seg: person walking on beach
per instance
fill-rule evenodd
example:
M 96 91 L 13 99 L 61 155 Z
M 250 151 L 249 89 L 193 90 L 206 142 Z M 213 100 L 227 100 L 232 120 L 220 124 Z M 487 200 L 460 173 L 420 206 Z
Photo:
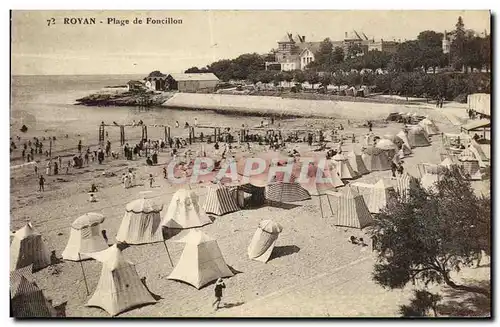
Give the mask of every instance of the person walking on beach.
M 58 171 L 59 167 L 57 162 L 54 162 L 54 175 L 58 175 Z
M 216 299 L 212 305 L 212 306 L 216 305 L 215 310 L 218 310 L 220 305 L 223 292 L 222 291 L 223 288 L 226 288 L 225 283 L 224 283 L 222 278 L 218 278 L 218 279 L 216 282 L 214 290 L 215 292 L 215 297 Z
M 81 153 L 82 147 L 82 142 L 83 141 L 79 140 L 78 147 L 78 152 Z
M 34 168 L 35 176 L 38 176 L 38 166 L 36 162 L 35 163 Z
M 69 160 L 67 161 L 66 174 L 69 174 L 69 170 L 71 166 L 71 161 Z
M 46 168 L 46 174 L 47 176 L 50 175 L 51 169 L 51 161 L 49 161 L 51 160 L 47 161 Z
M 177 120 L 175 123 L 175 127 L 178 128 L 179 128 L 179 123 Z
M 44 187 L 45 177 L 44 179 L 43 175 L 40 175 L 39 180 L 39 191 L 42 192 L 44 191 Z
M 151 188 L 153 187 L 154 179 L 152 174 L 150 174 L 148 179 L 149 179 L 150 188 Z

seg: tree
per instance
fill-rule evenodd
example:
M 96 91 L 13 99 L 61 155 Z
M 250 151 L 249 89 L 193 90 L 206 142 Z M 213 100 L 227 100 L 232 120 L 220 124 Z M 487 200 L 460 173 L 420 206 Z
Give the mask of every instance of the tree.
M 202 67 L 201 69 L 197 67 L 192 67 L 184 71 L 184 73 L 206 73 L 210 72 L 208 68 L 206 67 Z
M 444 35 L 443 33 L 438 33 L 434 31 L 428 30 L 418 33 L 420 34 L 416 37 L 422 47 L 431 48 L 437 48 L 442 49 L 442 42 Z
M 209 70 L 213 73 L 220 79 L 225 82 L 229 81 L 233 77 L 232 75 L 232 71 L 231 60 L 223 59 L 225 60 L 220 60 L 213 63 L 208 66 Z
M 299 70 L 295 70 L 293 73 L 293 80 L 297 83 L 301 84 L 305 82 L 306 81 L 306 77 L 303 71 Z
M 451 44 L 451 49 L 452 64 L 455 69 L 462 69 L 464 63 L 463 59 L 466 39 L 465 29 L 462 17 L 459 16 L 454 33 L 454 38 Z
M 347 58 L 354 58 L 358 56 L 363 53 L 363 50 L 360 44 L 356 43 L 350 43 L 347 50 Z
M 327 88 L 332 82 L 332 74 L 330 73 L 325 73 L 320 77 L 319 81 L 321 84 L 321 86 Z
M 391 62 L 391 69 L 400 72 L 412 72 L 417 68 L 422 66 L 421 55 L 421 50 L 418 41 L 407 41 L 400 44 L 396 52 L 393 56 Z
M 455 289 L 489 295 L 489 290 L 479 287 L 456 284 L 450 277 L 450 271 L 459 271 L 466 266 L 471 266 L 476 257 L 480 246 L 478 239 L 489 238 L 489 229 L 484 227 L 490 223 L 487 215 L 490 211 L 491 201 L 482 201 L 474 193 L 469 182 L 464 177 L 464 171 L 455 167 L 450 170 L 444 168 L 440 175 L 440 179 L 435 185 L 435 189 L 427 190 L 417 183 L 417 187 L 410 189 L 408 198 L 394 198 L 378 215 L 370 232 L 376 239 L 380 250 L 372 276 L 376 283 L 391 289 L 402 288 L 410 282 L 423 282 L 426 286 L 430 283 L 445 284 Z
M 441 301 L 442 297 L 440 295 L 431 293 L 425 290 L 415 290 L 413 293 L 413 298 L 409 305 L 402 305 L 400 308 L 400 313 L 405 317 L 420 317 L 429 316 L 429 311 L 433 311 L 434 316 L 437 317 L 437 304 Z
M 148 77 L 160 77 L 165 76 L 164 74 L 157 70 L 155 71 L 151 71 L 153 72 L 149 73 Z
M 317 72 L 311 71 L 306 71 L 305 74 L 305 78 L 307 81 L 312 87 L 312 89 L 314 89 L 314 85 L 318 83 L 320 80 L 320 78 Z
M 339 64 L 343 62 L 345 57 L 344 51 L 342 47 L 335 47 L 334 51 L 333 49 L 332 60 L 332 64 L 335 65 Z
M 327 38 L 322 41 L 318 50 L 315 54 L 315 58 L 314 62 L 316 63 L 317 67 L 323 71 L 329 70 L 331 66 L 332 68 L 333 62 L 333 45 L 329 38 Z
M 281 72 L 276 72 L 278 73 L 273 74 L 272 80 L 275 86 L 279 86 L 281 82 L 282 80 L 283 82 L 283 76 Z
M 283 71 L 282 73 L 281 71 L 283 81 L 285 81 L 289 84 L 293 79 L 293 74 L 291 72 L 287 71 Z

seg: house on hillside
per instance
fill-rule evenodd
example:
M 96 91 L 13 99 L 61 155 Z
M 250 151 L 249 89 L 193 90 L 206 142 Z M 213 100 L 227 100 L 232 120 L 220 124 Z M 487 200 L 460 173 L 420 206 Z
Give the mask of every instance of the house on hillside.
M 213 92 L 220 80 L 212 73 L 172 73 L 167 76 L 166 81 L 168 89 L 173 90 L 177 90 L 183 92 L 187 92 L 208 91 Z

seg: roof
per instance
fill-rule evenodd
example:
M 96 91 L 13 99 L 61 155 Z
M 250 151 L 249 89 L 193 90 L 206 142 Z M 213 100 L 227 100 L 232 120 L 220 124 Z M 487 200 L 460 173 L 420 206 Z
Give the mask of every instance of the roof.
M 476 120 L 462 126 L 462 128 L 468 131 L 473 131 L 477 129 L 489 127 L 491 127 L 491 121 L 486 119 L 482 119 L 480 120 Z
M 174 80 L 179 81 L 219 81 L 219 80 L 215 74 L 211 73 L 171 73 L 173 74 L 168 75 L 174 79 Z
M 90 212 L 83 215 L 76 219 L 71 225 L 72 228 L 77 229 L 81 229 L 84 227 L 86 227 L 100 224 L 104 221 L 104 217 L 102 214 Z
M 293 43 L 290 39 L 288 35 L 289 34 L 285 34 L 278 42 L 279 43 Z
M 160 212 L 163 208 L 163 204 L 159 203 L 156 203 L 154 200 L 145 198 L 142 198 L 134 200 L 126 205 L 126 212 L 143 213 Z
M 297 45 L 301 51 L 300 50 L 300 54 L 301 54 L 307 49 L 314 53 L 315 54 L 320 48 L 321 42 L 306 42 L 302 43 L 298 43 Z

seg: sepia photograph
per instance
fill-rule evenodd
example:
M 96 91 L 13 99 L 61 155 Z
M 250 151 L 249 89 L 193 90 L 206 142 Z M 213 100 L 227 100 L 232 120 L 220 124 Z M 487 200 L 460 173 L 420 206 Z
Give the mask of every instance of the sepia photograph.
M 491 108 L 492 66 L 492 12 L 481 10 L 10 10 L 10 317 L 15 318 L 329 318 L 492 318 Z

